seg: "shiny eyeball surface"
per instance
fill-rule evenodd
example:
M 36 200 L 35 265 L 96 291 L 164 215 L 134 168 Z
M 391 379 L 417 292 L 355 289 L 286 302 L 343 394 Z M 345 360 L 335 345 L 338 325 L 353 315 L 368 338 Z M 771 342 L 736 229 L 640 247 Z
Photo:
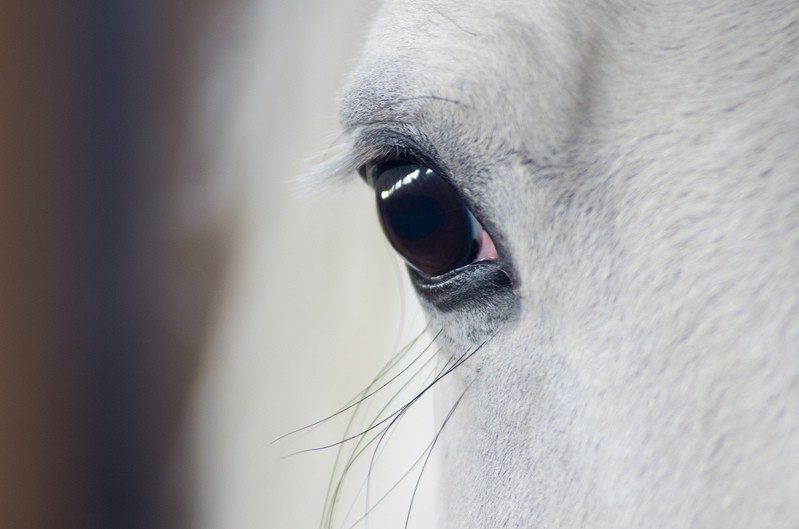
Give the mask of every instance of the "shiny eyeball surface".
M 488 255 L 480 251 L 489 244 L 493 250 L 493 243 L 453 186 L 429 167 L 408 161 L 393 161 L 370 168 L 376 196 L 378 214 L 384 231 L 389 241 L 411 267 L 429 276 L 437 276 L 461 268 L 479 260 L 495 258 L 495 249 Z

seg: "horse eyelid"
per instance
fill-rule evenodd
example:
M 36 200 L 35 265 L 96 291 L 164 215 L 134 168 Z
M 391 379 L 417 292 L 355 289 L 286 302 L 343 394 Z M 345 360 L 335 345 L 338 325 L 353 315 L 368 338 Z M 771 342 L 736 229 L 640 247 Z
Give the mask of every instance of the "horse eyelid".
M 428 167 L 440 173 L 440 164 L 434 161 L 434 157 L 429 153 L 430 149 L 425 149 L 420 146 L 420 142 L 394 130 L 378 129 L 367 129 L 360 132 L 353 143 L 352 155 L 353 163 L 361 177 L 372 188 L 374 184 L 367 168 L 374 167 L 386 162 L 403 160 Z

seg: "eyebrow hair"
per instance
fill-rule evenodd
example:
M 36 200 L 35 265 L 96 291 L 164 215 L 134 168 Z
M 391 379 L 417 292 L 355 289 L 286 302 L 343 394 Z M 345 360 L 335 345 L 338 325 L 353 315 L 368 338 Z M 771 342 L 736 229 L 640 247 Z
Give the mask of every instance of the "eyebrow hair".
M 378 102 L 372 101 L 373 105 L 366 109 L 361 105 L 357 112 L 353 109 L 344 113 L 340 120 L 344 129 L 342 133 L 322 155 L 323 161 L 314 165 L 309 171 L 298 180 L 299 185 L 312 193 L 316 190 L 343 184 L 353 179 L 359 168 L 370 163 L 406 158 L 441 170 L 441 164 L 437 151 L 426 135 L 411 121 L 418 108 L 401 108 L 403 103 L 422 101 L 446 102 L 459 106 L 466 106 L 461 101 L 434 95 L 419 95 Z M 387 115 L 397 115 L 397 118 L 375 119 L 363 119 L 370 115 Z M 405 116 L 404 120 L 398 117 Z
M 368 164 L 400 159 L 406 159 L 437 166 L 437 154 L 427 137 L 416 127 L 409 123 L 391 120 L 351 123 L 348 128 L 325 154 L 322 163 L 316 165 L 300 179 L 300 186 L 310 188 L 324 188 L 351 180 L 360 168 Z
M 426 161 L 431 157 L 433 149 L 431 143 L 419 129 L 411 124 L 398 122 L 380 122 L 378 123 L 371 123 L 366 126 L 359 127 L 355 135 L 351 153 L 353 159 L 359 166 L 384 159 L 409 158 Z

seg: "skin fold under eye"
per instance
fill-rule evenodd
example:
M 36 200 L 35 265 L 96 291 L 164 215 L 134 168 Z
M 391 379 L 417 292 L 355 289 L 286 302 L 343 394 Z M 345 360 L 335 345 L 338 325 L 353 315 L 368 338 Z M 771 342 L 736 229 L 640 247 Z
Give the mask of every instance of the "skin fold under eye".
M 429 276 L 438 276 L 479 261 L 497 260 L 497 251 L 491 238 L 474 216 L 454 188 L 434 171 L 426 166 L 407 161 L 393 161 L 369 168 L 370 176 L 375 188 L 378 214 L 384 231 L 390 242 L 410 266 Z

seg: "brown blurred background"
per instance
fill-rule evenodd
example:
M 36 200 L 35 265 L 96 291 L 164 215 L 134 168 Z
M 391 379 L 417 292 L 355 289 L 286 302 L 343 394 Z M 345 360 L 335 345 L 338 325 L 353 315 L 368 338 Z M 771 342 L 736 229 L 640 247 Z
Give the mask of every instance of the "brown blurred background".
M 209 11 L 221 2 L 172 0 L 126 2 L 82 0 L 67 2 L 4 0 L 0 20 L 0 298 L 0 526 L 12 528 L 131 528 L 172 526 L 185 516 L 178 500 L 163 508 L 165 480 L 152 476 L 163 471 L 197 358 L 224 259 L 223 231 L 171 234 L 159 217 L 177 175 L 174 155 L 185 134 L 187 81 L 191 78 L 193 37 L 208 21 Z M 184 312 L 184 333 L 164 319 L 163 300 L 178 297 L 193 310 Z M 194 278 L 185 279 L 186 262 Z
M 366 0 L 253 1 L 205 0 L 72 1 L 2 0 L 0 15 L 0 526 L 17 529 L 238 528 L 312 527 L 321 509 L 330 461 L 305 459 L 281 473 L 269 466 L 271 438 L 332 411 L 356 392 L 396 345 L 400 309 L 397 271 L 374 222 L 370 195 L 362 187 L 309 200 L 292 191 L 290 180 L 308 168 L 310 156 L 335 138 L 334 95 L 355 58 L 373 6 Z M 292 500 L 275 499 L 280 491 Z

